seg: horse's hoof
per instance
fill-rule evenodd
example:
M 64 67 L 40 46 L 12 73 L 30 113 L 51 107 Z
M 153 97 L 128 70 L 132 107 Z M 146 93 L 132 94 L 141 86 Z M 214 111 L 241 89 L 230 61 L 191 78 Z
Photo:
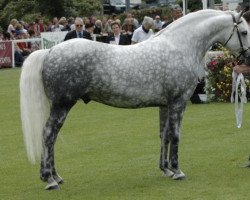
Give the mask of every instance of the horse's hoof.
M 164 171 L 164 175 L 168 177 L 172 177 L 174 174 L 174 172 L 169 169 L 165 169 Z
M 60 189 L 60 188 L 58 184 L 53 178 L 49 178 L 48 181 L 48 185 L 44 188 L 47 190 L 55 190 Z
M 55 181 L 59 184 L 63 184 L 64 182 L 64 180 L 58 175 L 54 175 L 53 177 Z
M 174 174 L 172 177 L 173 180 L 183 180 L 187 177 L 185 175 L 182 171 L 178 171 L 180 172 Z

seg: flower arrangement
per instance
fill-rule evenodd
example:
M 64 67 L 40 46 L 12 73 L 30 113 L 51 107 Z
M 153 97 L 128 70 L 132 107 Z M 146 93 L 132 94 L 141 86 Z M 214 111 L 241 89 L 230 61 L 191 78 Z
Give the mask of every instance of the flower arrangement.
M 205 88 L 205 89 L 207 93 L 207 97 L 208 101 L 226 102 L 230 102 L 232 87 L 232 78 L 233 66 L 234 68 L 236 62 L 236 58 L 233 56 L 229 54 L 228 50 L 227 50 L 223 47 L 219 46 L 220 53 L 216 53 L 210 58 L 208 58 L 208 62 L 206 62 L 206 63 L 208 70 L 207 77 L 207 82 Z M 249 80 L 245 78 L 245 81 L 247 86 L 247 90 L 249 90 L 249 86 L 250 86 Z

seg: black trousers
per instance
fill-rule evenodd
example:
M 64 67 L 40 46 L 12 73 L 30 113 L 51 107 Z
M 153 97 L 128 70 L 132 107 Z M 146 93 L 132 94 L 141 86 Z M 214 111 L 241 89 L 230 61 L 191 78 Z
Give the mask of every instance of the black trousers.
M 205 81 L 203 78 L 197 85 L 195 90 L 193 94 L 190 99 L 190 100 L 193 104 L 197 104 L 202 103 L 202 102 L 198 94 L 205 94 L 205 90 L 204 89 L 205 85 Z

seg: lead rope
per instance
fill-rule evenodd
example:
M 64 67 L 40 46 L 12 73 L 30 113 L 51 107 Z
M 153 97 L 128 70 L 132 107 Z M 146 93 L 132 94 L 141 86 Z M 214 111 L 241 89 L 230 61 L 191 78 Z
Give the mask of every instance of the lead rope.
M 246 85 L 245 83 L 243 74 L 241 72 L 238 76 L 237 73 L 233 71 L 232 74 L 232 86 L 231 101 L 232 103 L 235 102 L 235 109 L 236 123 L 238 128 L 241 128 L 242 122 L 243 108 L 243 104 L 246 103 L 247 103 L 246 92 Z M 240 95 L 239 97 L 238 91 L 239 85 L 240 87 Z M 240 97 L 240 106 L 238 100 Z

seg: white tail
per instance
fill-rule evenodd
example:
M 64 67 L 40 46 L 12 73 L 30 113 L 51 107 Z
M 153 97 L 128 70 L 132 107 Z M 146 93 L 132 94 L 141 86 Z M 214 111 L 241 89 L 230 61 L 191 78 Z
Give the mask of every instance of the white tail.
M 41 74 L 44 58 L 48 50 L 39 50 L 32 53 L 25 61 L 23 65 L 20 80 L 20 104 L 21 114 L 22 126 L 27 153 L 29 159 L 32 163 L 36 163 L 36 158 L 40 159 L 42 148 L 42 136 L 43 128 L 45 124 L 49 114 L 49 103 L 48 99 L 45 94 L 43 85 L 42 80 Z

